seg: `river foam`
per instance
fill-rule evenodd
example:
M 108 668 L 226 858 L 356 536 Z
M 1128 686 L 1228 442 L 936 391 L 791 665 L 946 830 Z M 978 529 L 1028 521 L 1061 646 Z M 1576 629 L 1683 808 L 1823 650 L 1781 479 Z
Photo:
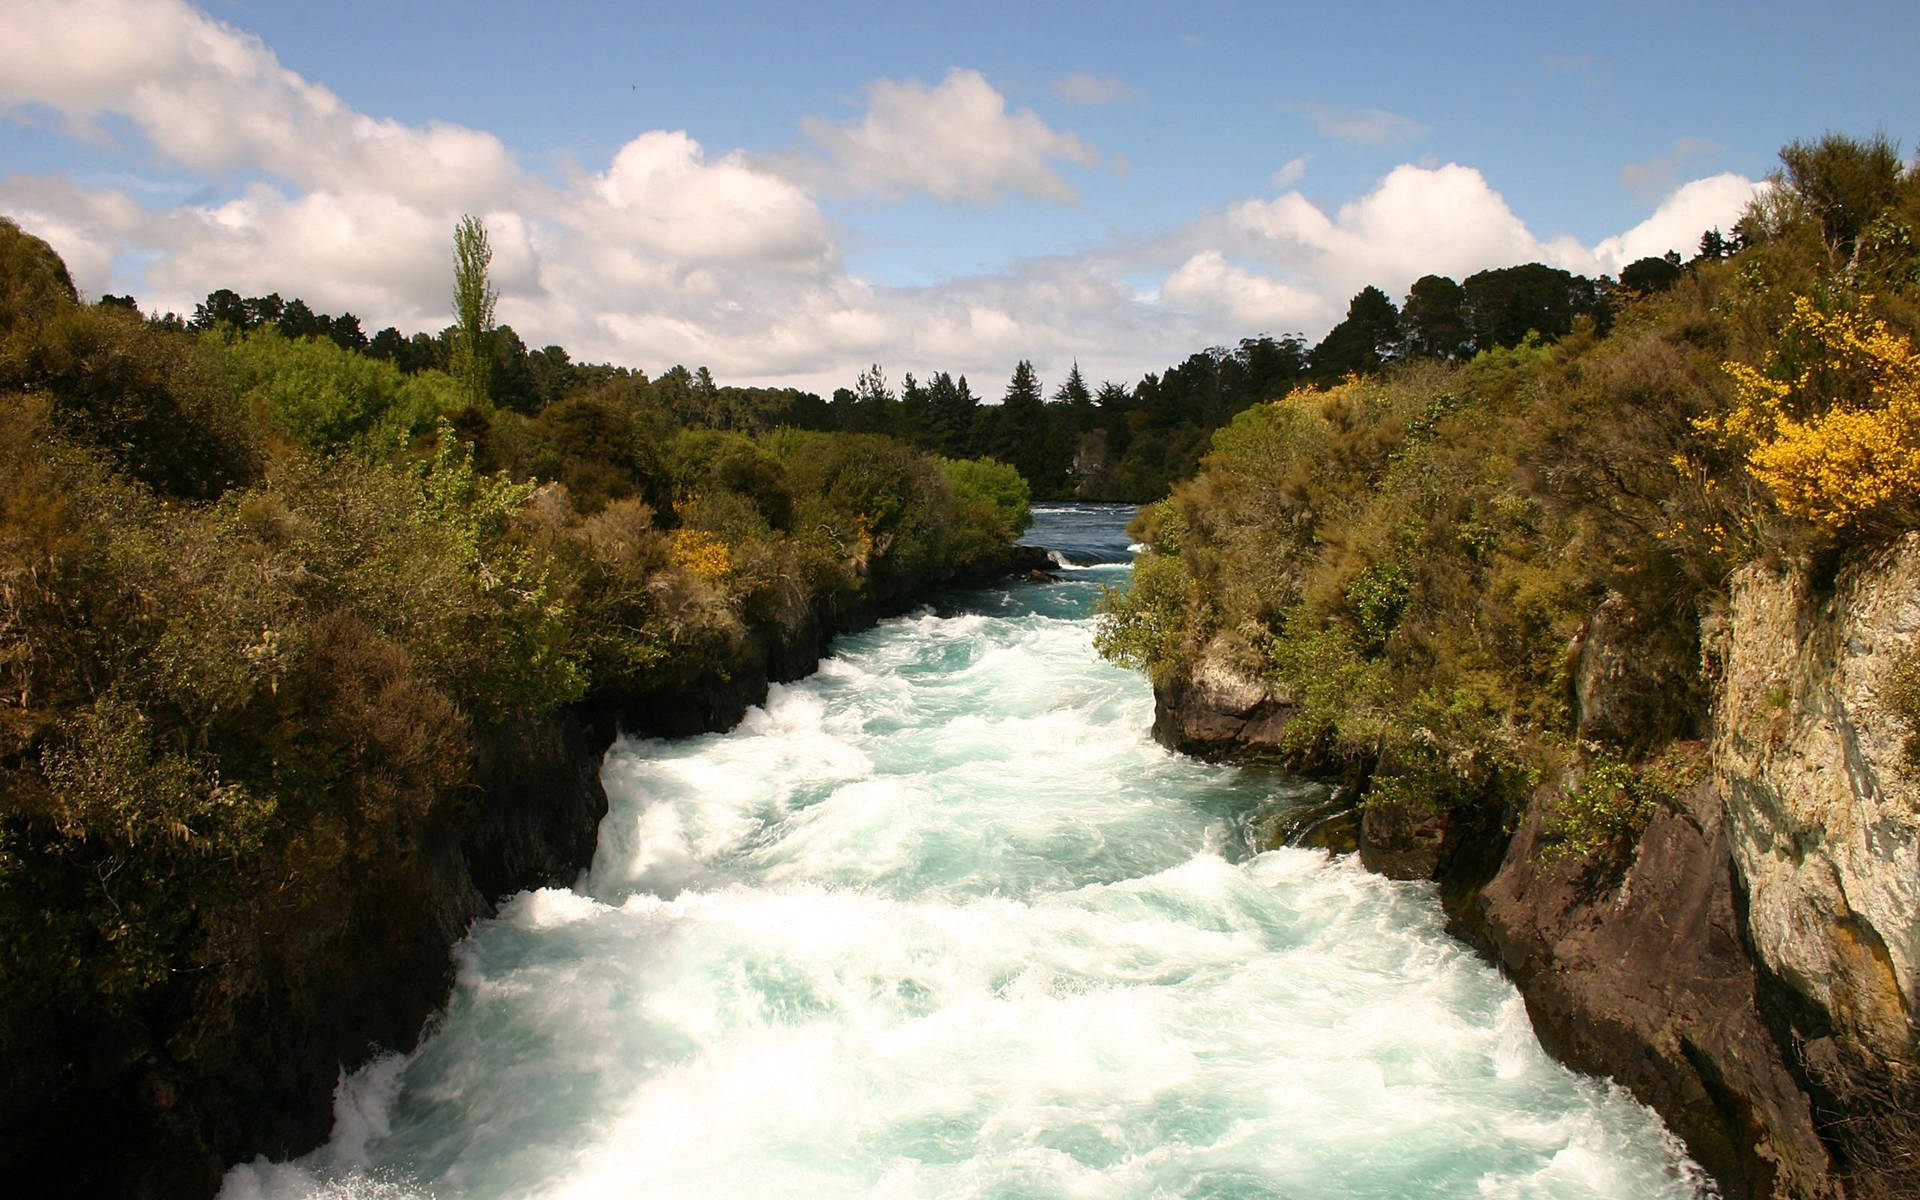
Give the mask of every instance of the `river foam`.
M 1288 848 L 1255 855 L 1240 835 L 1247 814 L 1311 796 L 1296 780 L 1172 757 L 1146 738 L 1152 699 L 1141 680 L 1097 661 L 1084 614 L 1095 584 L 1125 568 L 1086 564 L 1073 583 L 983 594 L 965 610 L 919 613 L 846 640 L 815 678 L 781 687 L 733 733 L 669 742 L 621 741 L 602 768 L 611 802 L 594 863 L 575 888 L 523 893 L 460 945 L 458 986 L 440 1026 L 411 1057 L 383 1060 L 343 1082 L 334 1142 L 295 1164 L 245 1164 L 230 1173 L 223 1196 L 484 1197 L 1685 1197 L 1700 1194 L 1698 1177 L 1652 1116 L 1611 1085 L 1572 1074 L 1541 1053 L 1515 991 L 1445 932 L 1431 888 L 1372 877 L 1352 862 Z

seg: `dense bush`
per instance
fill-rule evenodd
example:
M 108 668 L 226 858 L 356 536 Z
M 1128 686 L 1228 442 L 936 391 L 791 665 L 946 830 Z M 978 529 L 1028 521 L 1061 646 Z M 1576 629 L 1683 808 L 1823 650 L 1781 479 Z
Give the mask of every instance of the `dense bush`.
M 1024 482 L 998 463 L 937 461 L 885 436 L 784 432 L 764 438 L 678 426 L 640 375 L 569 367 L 554 378 L 577 383 L 529 416 L 468 400 L 439 369 L 360 354 L 353 338 L 288 336 L 275 321 L 206 321 L 200 332 L 147 320 L 121 305 L 81 306 L 59 258 L 41 241 L 0 220 L 0 979 L 0 1052 L 46 1056 L 50 1022 L 121 1040 L 102 1052 L 129 1071 L 156 1055 L 183 1062 L 241 1006 L 272 1005 L 274 984 L 312 966 L 339 930 L 384 922 L 370 907 L 408 873 L 428 835 L 472 804 L 486 747 L 584 699 L 610 708 L 722 682 L 745 665 L 756 628 L 834 622 L 1004 561 L 1028 518 Z M 705 376 L 683 380 L 689 401 L 721 397 Z
M 1743 249 L 1725 262 L 1716 250 L 1611 311 L 1612 329 L 1572 316 L 1552 345 L 1527 337 L 1460 361 L 1416 360 L 1249 408 L 1216 433 L 1196 475 L 1138 517 L 1132 533 L 1149 545 L 1128 591 L 1109 594 L 1096 644 L 1117 661 L 1146 667 L 1161 684 L 1190 669 L 1203 651 L 1254 664 L 1296 708 L 1290 736 L 1301 748 L 1363 762 L 1376 771 L 1375 795 L 1520 802 L 1539 779 L 1573 771 L 1550 815 L 1550 841 L 1591 856 L 1633 839 L 1661 790 L 1656 763 L 1705 730 L 1708 687 L 1700 628 L 1724 606 L 1726 578 L 1742 561 L 1840 555 L 1920 524 L 1920 370 L 1911 344 L 1920 256 L 1905 233 L 1920 202 L 1920 180 L 1877 146 L 1832 138 L 1786 153 L 1788 173 L 1742 220 Z M 1583 652 L 1623 658 L 1601 695 L 1575 678 Z

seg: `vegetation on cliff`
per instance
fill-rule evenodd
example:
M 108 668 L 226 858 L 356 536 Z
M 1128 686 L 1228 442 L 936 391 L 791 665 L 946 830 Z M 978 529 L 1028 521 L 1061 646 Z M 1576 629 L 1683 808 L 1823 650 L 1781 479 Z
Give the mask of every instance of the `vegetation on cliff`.
M 47 244 L 0 220 L 0 1049 L 21 1080 L 51 1057 L 54 1084 L 120 1073 L 135 1080 L 150 1059 L 190 1068 L 204 1045 L 230 1036 L 236 1010 L 269 1007 L 296 961 L 319 951 L 381 877 L 408 870 L 424 831 L 474 802 L 481 747 L 579 701 L 614 710 L 734 674 L 751 656 L 757 630 L 825 626 L 1000 564 L 1028 520 L 1026 487 L 1014 469 L 986 460 L 936 460 L 886 436 L 692 429 L 665 409 L 643 375 L 590 368 L 527 414 L 494 407 L 479 360 L 489 353 L 483 230 L 461 226 L 463 336 L 452 375 L 431 366 L 408 372 L 324 328 L 306 334 L 282 321 L 147 322 L 121 301 L 84 305 Z M 7 1120 L 59 1099 L 8 1087 Z M 55 1026 L 91 1040 L 49 1044 Z
M 1733 245 L 1710 231 L 1697 258 L 1668 274 L 1638 273 L 1645 290 L 1614 289 L 1610 326 L 1588 315 L 1512 344 L 1441 356 L 1414 342 L 1382 356 L 1383 367 L 1247 408 L 1215 434 L 1195 476 L 1140 513 L 1132 532 L 1147 545 L 1130 588 L 1107 595 L 1098 645 L 1175 689 L 1205 662 L 1263 680 L 1289 708 L 1285 749 L 1299 762 L 1369 773 L 1369 807 L 1510 821 L 1539 805 L 1542 854 L 1587 859 L 1601 878 L 1627 861 L 1644 824 L 1703 772 L 1718 628 L 1725 620 L 1730 576 L 1751 561 L 1792 564 L 1825 579 L 1920 523 L 1919 383 L 1920 178 L 1886 142 L 1830 137 L 1784 150 L 1782 174 L 1742 220 Z M 1831 1129 L 1868 1195 L 1883 1162 L 1911 1162 L 1913 1098 L 1888 1095 Z M 1920 729 L 1909 686 L 1885 694 L 1894 718 Z M 1907 1078 L 1896 1062 L 1880 1080 Z

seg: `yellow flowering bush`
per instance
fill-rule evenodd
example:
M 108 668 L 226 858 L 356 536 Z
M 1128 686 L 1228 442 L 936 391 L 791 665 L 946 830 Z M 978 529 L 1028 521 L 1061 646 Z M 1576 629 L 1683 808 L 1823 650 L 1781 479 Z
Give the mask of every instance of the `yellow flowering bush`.
M 1782 510 L 1836 531 L 1891 519 L 1907 524 L 1920 494 L 1920 357 L 1910 341 L 1880 322 L 1852 312 L 1821 313 L 1806 296 L 1799 298 L 1764 369 L 1734 362 L 1725 366 L 1736 388 L 1736 405 L 1726 416 L 1704 420 L 1701 427 L 1745 448 L 1748 470 L 1772 491 Z
M 732 569 L 731 553 L 728 544 L 710 533 L 701 530 L 683 529 L 672 534 L 669 557 L 675 565 L 696 578 L 710 582 L 721 580 L 728 576 Z

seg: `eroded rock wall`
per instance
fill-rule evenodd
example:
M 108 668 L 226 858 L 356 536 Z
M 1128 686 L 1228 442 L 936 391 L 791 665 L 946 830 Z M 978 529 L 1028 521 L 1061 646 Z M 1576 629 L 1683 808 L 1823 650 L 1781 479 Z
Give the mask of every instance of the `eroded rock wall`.
M 1715 776 L 1726 804 L 1730 848 L 1747 897 L 1752 944 L 1767 968 L 1832 1024 L 1834 1033 L 1886 1057 L 1912 1057 L 1920 993 L 1920 768 L 1908 759 L 1904 744 L 1911 731 L 1882 701 L 1899 665 L 1920 648 L 1920 534 L 1912 536 L 1843 573 L 1825 595 L 1817 592 L 1807 572 L 1748 567 L 1734 579 L 1712 743 Z

